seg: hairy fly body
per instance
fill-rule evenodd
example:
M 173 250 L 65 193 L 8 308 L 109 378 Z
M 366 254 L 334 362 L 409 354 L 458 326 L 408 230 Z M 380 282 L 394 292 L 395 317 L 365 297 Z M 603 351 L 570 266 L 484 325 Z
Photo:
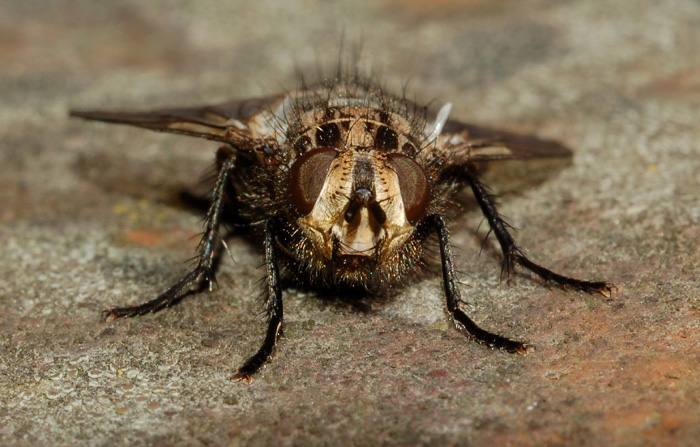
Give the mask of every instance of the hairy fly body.
M 561 287 L 609 295 L 612 286 L 605 282 L 585 281 L 562 276 L 532 262 L 520 251 L 477 172 L 481 163 L 509 159 L 571 157 L 571 152 L 559 143 L 470 125 L 449 119 L 450 103 L 433 113 L 403 98 L 386 94 L 378 84 L 364 79 L 352 72 L 285 94 L 200 107 L 134 112 L 72 111 L 72 116 L 200 137 L 223 143 L 216 156 L 217 177 L 212 189 L 210 206 L 193 270 L 155 299 L 136 306 L 110 308 L 104 312 L 106 320 L 145 314 L 166 307 L 207 281 L 214 281 L 213 263 L 223 246 L 219 231 L 225 208 L 256 230 L 262 244 L 266 269 L 265 303 L 268 317 L 267 333 L 260 349 L 241 366 L 232 378 L 249 380 L 271 358 L 284 321 L 280 275 L 339 290 L 358 288 L 370 291 L 387 288 L 425 267 L 424 244 L 437 235 L 448 311 L 456 326 L 477 342 L 512 353 L 526 353 L 528 345 L 481 329 L 459 308 L 460 300 L 447 223 L 454 215 L 453 199 L 465 186 L 471 189 L 503 252 L 503 272 L 510 273 L 516 264 Z

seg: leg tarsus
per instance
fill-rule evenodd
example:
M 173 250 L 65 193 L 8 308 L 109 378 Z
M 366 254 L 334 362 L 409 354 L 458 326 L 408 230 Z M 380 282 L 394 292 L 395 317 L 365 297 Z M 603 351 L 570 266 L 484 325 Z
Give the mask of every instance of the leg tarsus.
M 275 350 L 275 345 L 280 334 L 283 322 L 281 318 L 274 318 L 269 322 L 268 329 L 265 339 L 262 345 L 256 353 L 245 361 L 231 378 L 231 380 L 238 381 L 244 380 L 249 383 L 252 379 L 254 374 L 258 372 L 273 355 Z
M 481 328 L 459 308 L 457 308 L 450 312 L 453 319 L 458 329 L 464 330 L 468 335 L 472 339 L 478 343 L 493 349 L 498 349 L 510 353 L 526 354 L 532 347 L 525 343 L 513 340 L 497 334 L 489 332 Z
M 560 275 L 533 262 L 526 257 L 517 249 L 512 255 L 514 262 L 518 264 L 537 275 L 547 283 L 554 283 L 563 288 L 582 291 L 588 293 L 598 293 L 608 298 L 615 289 L 615 285 L 602 281 L 593 281 L 581 280 Z
M 197 268 L 191 272 L 166 291 L 153 300 L 133 306 L 121 307 L 114 307 L 103 311 L 102 315 L 103 321 L 109 322 L 118 318 L 139 316 L 158 311 L 169 306 L 184 296 L 184 292 L 193 285 L 201 281 L 201 277 L 205 272 L 199 272 Z

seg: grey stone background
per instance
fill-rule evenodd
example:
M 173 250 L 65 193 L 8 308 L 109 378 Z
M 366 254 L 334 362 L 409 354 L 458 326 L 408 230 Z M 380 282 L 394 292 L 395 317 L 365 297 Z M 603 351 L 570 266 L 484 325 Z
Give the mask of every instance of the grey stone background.
M 700 1 L 578 1 L 394 0 L 351 2 L 298 0 L 282 2 L 166 1 L 9 0 L 0 7 L 0 445 L 58 445 L 591 445 L 696 445 L 700 436 L 700 283 L 700 142 Z M 225 258 L 218 275 L 220 287 L 155 315 L 104 324 L 98 318 L 105 306 L 140 302 L 155 295 L 183 275 L 197 242 L 201 216 L 174 200 L 176 191 L 194 182 L 210 163 L 217 145 L 194 139 L 67 119 L 69 107 L 114 108 L 196 104 L 268 93 L 296 86 L 295 67 L 332 66 L 342 33 L 348 43 L 363 41 L 363 60 L 399 89 L 407 80 L 419 101 L 454 102 L 453 117 L 559 139 L 576 149 L 576 158 L 546 181 L 502 197 L 502 211 L 519 230 L 517 238 L 535 260 L 566 274 L 614 281 L 619 290 L 610 299 L 546 288 L 525 274 L 500 282 L 498 253 L 492 245 L 479 256 L 479 212 L 471 208 L 453 229 L 467 310 L 482 326 L 531 342 L 538 350 L 526 357 L 493 352 L 469 342 L 447 323 L 439 275 L 431 275 L 384 298 L 355 305 L 292 289 L 286 291 L 286 331 L 273 362 L 249 385 L 227 380 L 239 364 L 257 348 L 265 331 L 257 300 L 260 259 L 257 249 L 238 236 L 229 241 L 234 261 Z

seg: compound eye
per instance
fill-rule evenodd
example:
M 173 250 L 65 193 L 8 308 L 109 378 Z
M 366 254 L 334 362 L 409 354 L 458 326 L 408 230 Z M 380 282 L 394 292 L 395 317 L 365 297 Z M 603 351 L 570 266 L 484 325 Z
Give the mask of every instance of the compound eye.
M 319 196 L 325 181 L 332 162 L 338 154 L 336 150 L 328 148 L 320 148 L 305 153 L 294 162 L 291 168 L 289 176 L 291 201 L 297 209 L 302 215 L 306 215 L 311 212 Z
M 410 223 L 414 223 L 424 216 L 427 210 L 430 200 L 430 185 L 427 177 L 422 167 L 409 157 L 403 154 L 397 153 L 387 155 L 398 177 L 401 194 L 404 205 L 406 217 Z

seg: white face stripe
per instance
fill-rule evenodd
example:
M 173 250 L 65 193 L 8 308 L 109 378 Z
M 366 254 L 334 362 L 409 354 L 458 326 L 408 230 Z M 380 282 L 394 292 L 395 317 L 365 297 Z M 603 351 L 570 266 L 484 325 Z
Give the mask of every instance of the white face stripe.
M 338 244 L 338 254 L 365 256 L 383 259 L 388 258 L 412 233 L 413 227 L 407 220 L 401 195 L 398 176 L 389 165 L 385 154 L 378 151 L 360 152 L 349 150 L 339 154 L 332 164 L 316 203 L 310 214 L 300 219 L 300 224 L 314 241 L 315 245 L 321 249 L 323 257 L 331 259 L 333 255 L 334 243 Z M 354 180 L 353 175 L 355 167 L 360 160 L 370 164 L 373 174 L 375 199 L 380 205 L 387 217 L 383 225 L 377 222 L 366 207 L 361 208 L 356 218 L 350 223 L 345 221 L 344 215 L 353 191 Z

